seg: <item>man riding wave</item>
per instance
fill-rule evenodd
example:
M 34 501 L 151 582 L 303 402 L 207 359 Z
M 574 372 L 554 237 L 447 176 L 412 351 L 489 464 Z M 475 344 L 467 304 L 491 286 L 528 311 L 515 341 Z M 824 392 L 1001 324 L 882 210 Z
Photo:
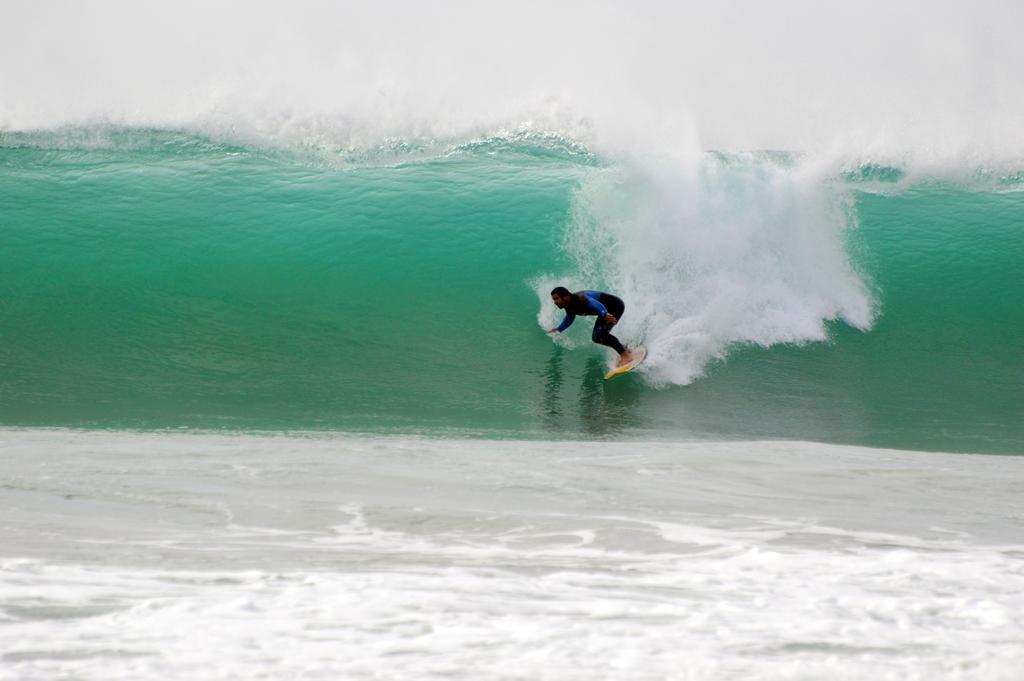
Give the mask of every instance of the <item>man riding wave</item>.
M 557 307 L 565 311 L 566 315 L 560 326 L 548 330 L 549 334 L 560 333 L 569 327 L 578 315 L 597 317 L 592 335 L 593 342 L 610 347 L 619 354 L 618 366 L 623 366 L 632 360 L 632 350 L 623 345 L 611 332 L 611 328 L 617 324 L 625 309 L 625 304 L 620 298 L 605 292 L 590 290 L 571 292 L 566 287 L 558 286 L 551 291 L 552 300 Z

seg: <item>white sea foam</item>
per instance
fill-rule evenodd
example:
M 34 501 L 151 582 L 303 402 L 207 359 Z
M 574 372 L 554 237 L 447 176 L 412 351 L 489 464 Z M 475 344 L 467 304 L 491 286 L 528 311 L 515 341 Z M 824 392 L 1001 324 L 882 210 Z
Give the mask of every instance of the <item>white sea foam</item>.
M 857 224 L 848 188 L 820 174 L 817 165 L 753 154 L 709 154 L 693 165 L 640 161 L 592 174 L 575 195 L 572 221 L 564 239 L 575 269 L 563 276 L 549 275 L 534 283 L 542 302 L 556 280 L 581 288 L 606 288 L 627 300 L 627 312 L 617 333 L 626 341 L 646 343 L 649 355 L 642 371 L 655 383 L 688 383 L 699 377 L 712 360 L 724 357 L 732 345 L 745 342 L 765 346 L 827 340 L 826 320 L 841 320 L 859 329 L 869 329 L 875 312 L 869 283 L 848 258 L 847 245 Z M 541 325 L 553 324 L 553 309 L 541 315 Z
M 1024 659 L 1024 550 L 1017 485 L 1022 461 L 1012 457 L 958 456 L 788 443 L 536 443 L 330 437 L 248 437 L 13 431 L 2 431 L 4 524 L 0 536 L 0 679 L 372 678 L 689 679 L 1014 679 Z

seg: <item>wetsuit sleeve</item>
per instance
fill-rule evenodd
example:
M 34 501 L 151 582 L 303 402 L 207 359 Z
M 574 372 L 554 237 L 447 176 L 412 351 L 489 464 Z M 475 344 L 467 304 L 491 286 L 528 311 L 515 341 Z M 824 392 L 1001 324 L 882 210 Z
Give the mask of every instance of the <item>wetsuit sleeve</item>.
M 556 328 L 556 332 L 562 332 L 572 324 L 574 320 L 576 315 L 570 312 L 567 312 L 565 317 L 561 324 Z
M 607 315 L 607 310 L 599 301 L 597 296 L 601 295 L 597 292 L 585 291 L 584 295 L 588 303 L 591 310 L 600 317 L 603 318 Z

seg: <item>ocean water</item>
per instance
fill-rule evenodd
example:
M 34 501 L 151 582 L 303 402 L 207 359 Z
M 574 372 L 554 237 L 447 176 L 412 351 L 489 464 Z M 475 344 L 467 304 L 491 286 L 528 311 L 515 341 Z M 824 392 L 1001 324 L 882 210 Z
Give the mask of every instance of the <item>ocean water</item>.
M 0 509 L 0 679 L 326 678 L 663 679 L 1017 679 L 1024 656 L 1024 485 L 1019 457 L 1024 442 L 1024 368 L 1020 351 L 1024 202 L 1019 177 L 971 170 L 923 179 L 893 165 L 826 165 L 796 152 L 705 152 L 689 163 L 646 163 L 598 154 L 564 136 L 529 131 L 458 142 L 397 143 L 362 151 L 241 143 L 185 131 L 104 127 L 4 134 L 0 155 L 0 329 Z M 607 350 L 591 345 L 585 319 L 556 341 L 543 332 L 560 318 L 546 294 L 555 283 L 614 290 L 628 301 L 618 335 L 650 347 L 650 358 L 637 373 L 606 383 Z
M 958 167 L 943 177 L 909 177 L 905 169 L 861 163 L 826 167 L 800 154 L 707 152 L 686 163 L 642 163 L 597 154 L 561 135 L 524 132 L 459 142 L 401 143 L 361 151 L 283 148 L 233 143 L 174 130 L 106 128 L 4 134 L 0 148 L 0 232 L 1 424 L 119 428 L 319 429 L 370 432 L 472 433 L 529 439 L 615 437 L 781 438 L 940 451 L 1019 453 L 1024 437 L 1024 364 L 1021 360 L 1024 284 L 1015 266 L 1024 259 L 1024 200 L 1019 176 Z M 554 343 L 542 332 L 561 318 L 546 294 L 554 284 L 616 291 L 628 304 L 618 335 L 651 351 L 639 374 L 605 384 L 608 350 L 591 345 L 585 319 Z
M 1024 661 L 1024 473 L 1024 88 L 1024 4 L 1004 1 L 816 3 L 586 2 L 270 2 L 7 0 L 0 76 L 0 681 L 143 681 L 231 679 L 590 681 L 1018 681 Z M 586 318 L 555 339 L 544 332 L 561 320 L 547 293 L 556 285 L 612 291 L 627 302 L 616 335 L 650 351 L 639 371 L 605 382 L 610 351 L 592 344 Z

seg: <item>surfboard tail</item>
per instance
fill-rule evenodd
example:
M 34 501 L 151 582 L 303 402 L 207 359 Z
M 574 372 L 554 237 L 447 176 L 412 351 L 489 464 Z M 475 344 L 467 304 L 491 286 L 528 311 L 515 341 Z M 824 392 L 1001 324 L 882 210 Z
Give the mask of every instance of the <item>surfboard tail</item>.
M 629 362 L 613 369 L 607 373 L 604 378 L 609 379 L 629 372 L 641 364 L 646 358 L 647 352 L 645 346 L 638 346 L 633 352 L 633 359 Z

